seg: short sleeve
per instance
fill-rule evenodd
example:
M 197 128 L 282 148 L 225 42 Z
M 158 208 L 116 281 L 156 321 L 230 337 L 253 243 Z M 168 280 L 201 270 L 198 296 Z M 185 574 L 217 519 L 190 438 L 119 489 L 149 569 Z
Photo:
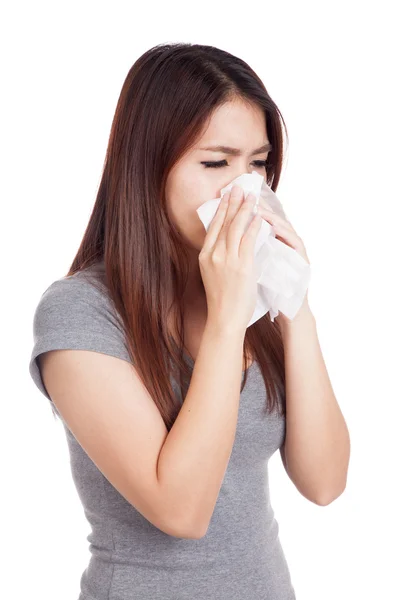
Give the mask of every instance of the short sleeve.
M 29 372 L 38 389 L 48 400 L 55 411 L 59 415 L 58 411 L 47 392 L 42 379 L 37 359 L 39 355 L 50 350 L 63 349 L 89 350 L 114 356 L 131 362 L 120 321 L 107 295 L 101 291 L 78 273 L 55 281 L 43 293 L 33 314 L 33 347 L 29 364 Z

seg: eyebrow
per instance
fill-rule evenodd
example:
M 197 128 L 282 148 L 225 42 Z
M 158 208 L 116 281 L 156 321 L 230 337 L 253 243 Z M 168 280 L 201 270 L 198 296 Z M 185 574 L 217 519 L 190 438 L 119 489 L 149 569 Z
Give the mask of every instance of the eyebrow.
M 199 150 L 203 150 L 215 152 L 219 152 L 231 155 L 238 156 L 242 155 L 240 149 L 233 148 L 228 146 L 220 145 L 213 145 L 215 146 L 210 146 L 203 148 L 199 148 Z M 268 143 L 253 151 L 252 155 L 260 154 L 266 151 L 272 150 L 272 144 Z

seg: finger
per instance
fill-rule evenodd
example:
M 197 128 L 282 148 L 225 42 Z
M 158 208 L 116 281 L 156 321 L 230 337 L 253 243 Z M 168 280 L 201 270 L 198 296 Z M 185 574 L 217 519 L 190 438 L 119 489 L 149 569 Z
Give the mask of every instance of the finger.
M 217 240 L 227 245 L 227 237 L 229 232 L 230 226 L 239 209 L 242 204 L 244 191 L 240 186 L 235 184 L 232 188 L 230 192 L 229 201 L 229 205 L 228 210 L 226 214 L 224 223 Z
M 230 193 L 229 191 L 223 195 L 213 218 L 207 231 L 202 250 L 205 251 L 210 251 L 214 246 L 223 225 L 229 204 L 229 199 Z
M 299 251 L 301 247 L 301 243 L 298 236 L 295 232 L 290 230 L 282 225 L 277 223 L 277 224 L 273 225 L 273 228 L 276 238 L 281 241 L 295 250 Z
M 254 209 L 256 198 L 253 193 L 249 193 L 246 199 L 242 203 L 234 219 L 233 219 L 227 235 L 227 252 L 234 252 L 237 257 L 239 256 L 239 249 L 243 235 L 251 219 L 251 215 Z
M 267 210 L 270 211 L 275 214 L 284 219 L 284 220 L 289 226 L 293 228 L 293 227 L 286 215 L 283 217 L 274 209 L 272 205 L 267 202 L 263 199 L 260 199 L 260 204 L 258 205 Z
M 261 216 L 271 224 L 278 224 L 282 227 L 286 228 L 289 231 L 295 232 L 293 227 L 287 220 L 283 218 L 272 210 L 268 209 L 261 205 L 258 204 Z
M 240 257 L 250 262 L 254 260 L 254 253 L 255 243 L 261 227 L 263 219 L 259 213 L 256 213 L 253 218 L 247 230 L 242 238 L 240 245 L 239 252 Z
M 301 242 L 296 234 L 292 232 L 282 228 L 278 225 L 273 227 L 275 234 L 276 238 L 280 240 L 297 251 L 301 251 Z

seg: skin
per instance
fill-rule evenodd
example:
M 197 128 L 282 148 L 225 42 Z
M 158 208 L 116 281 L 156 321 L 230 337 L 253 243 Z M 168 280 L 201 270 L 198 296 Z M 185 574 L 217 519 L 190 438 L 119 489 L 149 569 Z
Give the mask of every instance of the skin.
M 334 394 L 322 354 L 317 334 L 315 318 L 309 306 L 307 293 L 301 307 L 293 320 L 289 320 L 282 312 L 275 318 L 281 329 L 285 353 L 287 428 L 285 442 L 280 449 L 282 461 L 289 476 L 303 496 L 320 505 L 328 504 L 345 490 L 350 452 L 350 441 L 348 429 Z M 194 350 L 198 350 L 200 334 L 204 326 L 204 314 L 200 312 L 206 303 L 198 262 L 198 256 L 204 242 L 206 232 L 195 210 L 208 199 L 220 197 L 221 188 L 243 173 L 251 173 L 254 167 L 266 179 L 264 167 L 256 167 L 252 161 L 267 158 L 267 153 L 251 157 L 253 150 L 268 141 L 264 114 L 259 107 L 236 101 L 225 104 L 214 111 L 208 126 L 201 137 L 170 173 L 168 184 L 167 201 L 169 213 L 184 237 L 193 257 L 187 303 L 191 313 L 187 323 L 190 343 L 194 343 Z M 260 214 L 274 229 L 276 238 L 295 250 L 310 265 L 304 243 L 290 222 L 274 212 L 269 205 L 259 203 Z M 213 144 L 221 144 L 239 148 L 242 152 L 240 156 L 231 156 L 198 149 Z M 227 159 L 227 165 L 220 168 L 205 168 L 200 161 L 217 161 Z
M 238 99 L 226 103 L 215 110 L 209 122 L 199 138 L 169 173 L 166 186 L 166 198 L 168 214 L 183 236 L 191 252 L 192 264 L 185 301 L 192 307 L 205 307 L 206 300 L 198 262 L 198 257 L 204 243 L 206 232 L 203 225 L 196 212 L 197 208 L 209 199 L 220 197 L 221 189 L 241 174 L 250 173 L 255 170 L 266 179 L 265 167 L 253 161 L 267 161 L 268 151 L 253 155 L 254 150 L 269 142 L 266 130 L 265 114 L 258 105 L 250 105 Z M 208 151 L 200 149 L 213 145 L 223 145 L 240 149 L 240 156 L 235 156 L 220 152 Z M 216 162 L 226 160 L 223 167 L 207 168 L 201 161 Z

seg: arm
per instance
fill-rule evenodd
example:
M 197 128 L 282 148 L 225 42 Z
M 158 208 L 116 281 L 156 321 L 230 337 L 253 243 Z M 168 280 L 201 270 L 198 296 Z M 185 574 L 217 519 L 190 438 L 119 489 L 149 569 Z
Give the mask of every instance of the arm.
M 245 331 L 231 333 L 219 330 L 207 322 L 194 368 L 190 385 L 185 400 L 161 450 L 158 463 L 158 476 L 164 500 L 172 504 L 179 503 L 180 510 L 187 523 L 186 530 L 192 530 L 194 535 L 203 536 L 207 530 L 218 496 L 230 457 L 235 437 L 239 405 L 244 341 Z
M 318 339 L 315 318 L 308 308 L 299 317 L 291 322 L 277 318 L 283 336 L 285 358 L 286 392 L 286 436 L 285 443 L 281 450 L 282 461 L 289 476 L 298 489 L 306 498 L 320 505 L 328 504 L 341 494 L 345 488 L 350 454 L 350 441 L 348 429 L 334 394 L 325 365 Z

